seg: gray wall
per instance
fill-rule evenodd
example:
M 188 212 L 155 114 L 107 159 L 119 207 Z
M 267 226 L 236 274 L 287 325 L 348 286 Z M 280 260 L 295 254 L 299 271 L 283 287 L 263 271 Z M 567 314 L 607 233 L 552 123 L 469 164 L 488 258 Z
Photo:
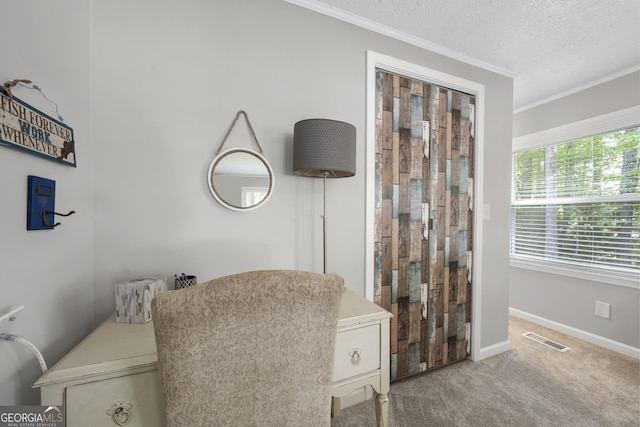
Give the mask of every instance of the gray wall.
M 513 134 L 514 138 L 605 114 L 631 107 L 636 106 L 640 103 L 640 71 L 636 71 L 598 85 L 549 102 L 513 115 Z
M 90 38 L 89 1 L 73 0 L 44 2 L 36 0 L 7 0 L 2 3 L 3 22 L 0 26 L 0 49 L 1 53 L 0 83 L 16 79 L 30 79 L 41 88 L 47 96 L 59 105 L 59 113 L 73 130 L 76 143 L 77 169 L 66 166 L 12 149 L 0 146 L 0 198 L 1 202 L 0 229 L 0 269 L 2 276 L 0 287 L 0 314 L 24 304 L 25 306 L 11 332 L 22 336 L 37 346 L 50 366 L 93 328 L 93 229 L 92 148 L 90 126 Z M 28 347 L 0 340 L 0 405 L 39 403 L 39 393 L 29 387 L 42 374 L 36 359 Z M 60 219 L 61 225 L 54 230 L 26 231 L 27 178 L 28 174 L 56 180 L 56 211 L 76 210 L 76 215 Z M 12 94 L 47 114 L 56 117 L 55 107 L 44 99 L 37 91 L 16 86 Z
M 599 337 L 636 348 L 640 347 L 640 291 L 636 289 L 607 284 L 517 268 L 510 268 L 510 307 L 544 319 Z M 635 106 L 640 105 L 640 72 L 635 72 L 616 79 L 514 115 L 514 137 L 521 136 Z M 605 302 L 611 304 L 611 319 L 605 319 L 595 316 L 595 301 Z
M 366 53 L 369 49 L 486 85 L 484 202 L 491 204 L 491 220 L 484 222 L 481 338 L 481 348 L 502 344 L 508 341 L 508 252 L 509 180 L 512 109 L 512 78 L 486 71 L 278 0 L 93 1 L 90 8 L 82 0 L 10 0 L 3 3 L 4 22 L 0 29 L 3 57 L 3 81 L 20 77 L 33 78 L 60 104 L 69 125 L 77 129 L 78 168 L 73 170 L 1 147 L 0 166 L 4 180 L 0 195 L 3 201 L 2 248 L 5 277 L 28 277 L 18 286 L 13 281 L 2 286 L 11 290 L 2 305 L 27 304 L 31 312 L 14 331 L 32 339 L 52 364 L 90 330 L 114 311 L 114 284 L 144 275 L 196 274 L 200 280 L 246 270 L 282 268 L 322 271 L 322 180 L 296 176 L 291 172 L 293 123 L 313 116 L 347 121 L 357 126 L 357 176 L 327 182 L 327 214 L 329 222 L 328 269 L 343 274 L 348 287 L 363 295 L 365 287 L 365 95 Z M 207 169 L 231 121 L 240 108 L 246 111 L 276 178 L 275 193 L 265 206 L 249 212 L 235 212 L 220 206 L 210 194 L 206 180 Z M 57 179 L 64 197 L 58 206 L 76 208 L 79 213 L 58 230 L 45 235 L 23 231 L 26 177 L 30 172 Z M 0 404 L 37 403 L 38 394 L 28 389 L 39 373 L 29 353 L 0 342 Z M 239 121 L 224 148 L 253 148 L 243 123 Z

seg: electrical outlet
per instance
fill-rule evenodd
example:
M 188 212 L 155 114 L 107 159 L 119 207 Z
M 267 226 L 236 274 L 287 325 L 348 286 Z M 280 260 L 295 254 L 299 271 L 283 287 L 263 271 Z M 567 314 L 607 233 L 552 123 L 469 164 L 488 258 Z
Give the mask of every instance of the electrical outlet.
M 611 307 L 610 304 L 598 301 L 596 301 L 595 311 L 595 315 L 606 319 L 610 319 L 610 311 Z
M 0 334 L 8 334 L 15 323 L 17 319 L 18 313 L 25 307 L 23 305 L 1 316 L 0 317 Z

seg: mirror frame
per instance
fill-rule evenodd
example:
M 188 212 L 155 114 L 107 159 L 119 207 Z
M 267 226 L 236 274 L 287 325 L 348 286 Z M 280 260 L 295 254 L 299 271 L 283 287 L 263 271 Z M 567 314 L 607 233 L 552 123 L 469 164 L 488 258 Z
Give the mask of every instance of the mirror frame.
M 271 196 L 273 192 L 275 183 L 275 177 L 272 169 L 268 161 L 259 153 L 250 149 L 238 148 L 232 148 L 234 149 L 229 149 L 217 155 L 212 161 L 207 174 L 207 180 L 209 188 L 213 196 L 220 204 L 229 209 L 237 211 L 247 211 L 255 209 L 265 204 Z M 216 189 L 214 183 L 214 171 L 219 162 L 228 156 L 235 153 L 245 153 L 253 156 L 260 160 L 266 168 L 269 176 L 269 187 L 266 194 L 262 200 L 254 205 L 247 207 L 238 206 L 227 201 L 224 198 Z

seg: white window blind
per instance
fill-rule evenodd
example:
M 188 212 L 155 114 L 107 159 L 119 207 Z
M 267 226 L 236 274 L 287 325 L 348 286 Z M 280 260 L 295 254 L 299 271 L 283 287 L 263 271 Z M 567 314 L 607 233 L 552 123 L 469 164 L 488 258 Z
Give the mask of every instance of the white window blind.
M 529 149 L 519 149 L 513 153 L 512 183 L 511 256 L 559 264 L 569 268 L 586 268 L 635 275 L 640 274 L 640 127 L 633 127 L 572 141 L 550 144 Z

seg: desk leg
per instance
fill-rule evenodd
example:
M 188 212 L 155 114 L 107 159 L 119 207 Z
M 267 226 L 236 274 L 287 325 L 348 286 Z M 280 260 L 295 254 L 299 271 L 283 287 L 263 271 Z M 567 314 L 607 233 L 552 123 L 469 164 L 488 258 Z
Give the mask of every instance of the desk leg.
M 376 417 L 377 423 L 377 427 L 388 427 L 388 404 L 389 400 L 387 394 L 384 394 L 377 394 L 375 401 Z
M 340 403 L 341 403 L 339 398 L 332 397 L 331 413 L 332 417 L 338 417 L 340 414 Z

